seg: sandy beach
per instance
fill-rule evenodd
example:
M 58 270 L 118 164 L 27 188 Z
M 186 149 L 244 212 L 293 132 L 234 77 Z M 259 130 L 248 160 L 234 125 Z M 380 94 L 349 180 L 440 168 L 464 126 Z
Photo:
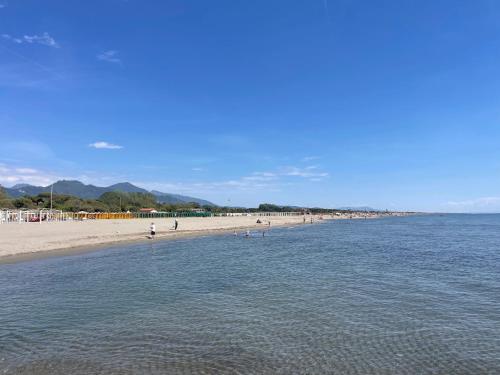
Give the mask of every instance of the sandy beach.
M 270 217 L 248 216 L 233 216 L 231 217 L 198 217 L 178 218 L 179 226 L 177 231 L 173 231 L 174 218 L 152 219 L 97 220 L 33 223 L 10 223 L 0 225 L 0 262 L 8 262 L 37 257 L 49 254 L 65 254 L 79 252 L 97 247 L 123 242 L 140 241 L 146 241 L 150 223 L 154 221 L 157 231 L 156 240 L 218 233 L 236 230 L 242 233 L 248 229 L 257 230 L 268 230 L 278 226 L 297 225 L 303 224 L 303 216 L 274 216 Z M 310 225 L 312 217 L 314 223 L 318 223 L 324 220 L 349 218 L 345 216 L 333 216 L 325 215 L 311 216 L 307 215 L 306 224 Z M 257 219 L 261 220 L 263 224 L 256 224 Z M 351 218 L 361 218 L 361 216 L 355 216 Z M 372 219 L 378 215 L 371 215 Z M 268 220 L 272 222 L 268 227 Z
M 0 261 L 5 261 L 12 257 L 22 255 L 27 256 L 39 253 L 52 252 L 64 249 L 67 254 L 72 248 L 76 252 L 83 247 L 93 247 L 121 242 L 147 240 L 150 222 L 155 222 L 157 232 L 156 240 L 183 236 L 207 234 L 233 230 L 260 229 L 265 230 L 269 229 L 267 222 L 271 221 L 271 228 L 278 226 L 302 224 L 303 220 L 302 216 L 266 217 L 261 217 L 262 224 L 255 223 L 259 217 L 253 216 L 236 216 L 234 217 L 191 217 L 178 219 L 179 226 L 177 231 L 172 230 L 174 218 L 154 219 L 97 220 L 55 222 L 29 223 L 10 223 L 0 225 Z M 320 217 L 314 217 L 314 221 L 318 222 Z

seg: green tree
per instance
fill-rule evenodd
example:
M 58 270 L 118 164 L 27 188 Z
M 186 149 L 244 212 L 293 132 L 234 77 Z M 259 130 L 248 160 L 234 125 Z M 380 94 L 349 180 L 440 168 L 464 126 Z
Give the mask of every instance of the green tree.
M 34 205 L 32 201 L 29 197 L 21 197 L 16 199 L 12 202 L 15 208 L 22 209 L 29 209 L 34 208 Z
M 3 188 L 0 185 L 0 208 L 14 208 L 12 201 Z
M 161 205 L 158 204 L 154 195 L 147 193 L 132 193 L 112 192 L 108 192 L 103 194 L 99 197 L 98 201 L 104 203 L 109 207 L 111 211 L 117 212 L 122 211 L 137 211 L 142 208 L 159 208 Z

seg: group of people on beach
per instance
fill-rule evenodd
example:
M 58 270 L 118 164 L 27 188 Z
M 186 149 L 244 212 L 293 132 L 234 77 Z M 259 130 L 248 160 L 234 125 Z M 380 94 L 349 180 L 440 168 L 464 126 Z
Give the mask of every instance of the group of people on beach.
M 150 234 L 149 238 L 154 240 L 156 233 L 156 226 L 154 222 L 153 221 L 150 225 L 149 230 Z M 172 228 L 171 229 L 176 231 L 178 228 L 179 223 L 177 219 L 174 219 L 174 223 Z M 251 237 L 251 233 L 248 229 L 243 235 L 245 237 Z M 262 220 L 258 219 L 256 224 L 262 224 Z M 262 237 L 265 237 L 266 232 L 262 230 Z M 268 228 L 269 227 L 271 226 L 271 221 L 267 221 Z M 303 222 L 305 225 L 306 221 L 305 215 L 303 218 Z M 234 231 L 234 236 L 238 236 L 238 232 Z M 311 217 L 311 224 L 313 223 L 313 219 Z
M 150 225 L 149 230 L 150 230 L 150 234 L 149 238 L 151 239 L 154 239 L 156 234 L 156 226 L 154 222 L 153 221 Z M 170 229 L 177 230 L 178 228 L 178 221 L 176 218 L 174 221 L 173 227 Z

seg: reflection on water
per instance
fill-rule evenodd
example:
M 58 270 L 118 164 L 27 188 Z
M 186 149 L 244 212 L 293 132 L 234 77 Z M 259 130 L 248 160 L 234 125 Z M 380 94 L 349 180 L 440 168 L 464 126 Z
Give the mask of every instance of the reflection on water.
M 13 374 L 212 374 L 232 373 L 281 374 L 500 374 L 500 215 L 451 215 L 358 221 L 340 221 L 290 229 L 275 229 L 266 237 L 242 238 L 223 236 L 115 247 L 105 251 L 0 266 L 0 373 Z

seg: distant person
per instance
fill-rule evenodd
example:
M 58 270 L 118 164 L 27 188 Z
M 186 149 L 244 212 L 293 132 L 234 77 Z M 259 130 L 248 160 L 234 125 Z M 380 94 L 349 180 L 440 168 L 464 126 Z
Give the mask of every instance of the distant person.
M 265 231 L 262 232 L 262 237 L 265 237 Z
M 233 235 L 235 236 L 239 236 L 238 235 L 237 231 L 234 231 Z
M 303 224 L 307 223 L 306 222 L 306 218 L 304 215 L 303 220 Z
M 313 224 L 313 218 L 311 216 L 310 223 Z
M 150 238 L 153 239 L 155 238 L 156 231 L 156 227 L 154 223 L 152 222 L 150 226 Z
M 177 230 L 178 226 L 178 221 L 179 220 L 175 219 L 174 224 L 174 230 Z
M 262 223 L 260 219 L 257 219 L 256 223 L 259 224 L 261 224 Z
M 250 237 L 250 232 L 248 229 L 245 234 L 245 237 Z
M 269 219 L 268 224 L 269 228 L 271 225 L 271 221 Z

